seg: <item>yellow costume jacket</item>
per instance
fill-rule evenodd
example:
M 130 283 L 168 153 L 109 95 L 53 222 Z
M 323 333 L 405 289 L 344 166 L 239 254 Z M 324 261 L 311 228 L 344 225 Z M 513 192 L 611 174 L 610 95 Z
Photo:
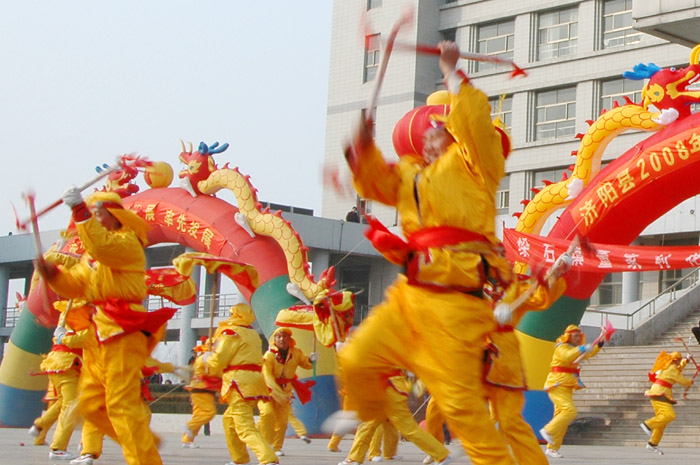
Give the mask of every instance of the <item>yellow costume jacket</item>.
M 141 304 L 147 293 L 144 274 L 146 262 L 144 249 L 136 234 L 125 227 L 115 231 L 109 231 L 100 225 L 96 218 L 92 217 L 86 221 L 75 224 L 85 252 L 78 264 L 69 268 L 59 265 L 60 272 L 50 282 L 51 287 L 64 298 L 83 298 L 96 304 L 96 312 L 93 318 L 98 340 L 102 342 L 130 331 L 125 330 L 122 325 L 104 312 L 102 303 L 112 299 L 117 299 L 126 303 L 126 311 L 121 312 L 127 320 L 130 316 L 129 311 L 146 313 L 146 309 Z
M 355 159 L 350 162 L 354 177 L 354 185 L 360 197 L 376 200 L 387 205 L 396 207 L 400 215 L 403 232 L 411 249 L 408 263 L 400 263 L 373 241 L 374 245 L 392 262 L 402 265 L 409 264 L 409 282 L 434 286 L 480 291 L 484 280 L 484 266 L 482 258 L 489 263 L 489 273 L 507 286 L 511 279 L 511 267 L 503 255 L 502 247 L 495 234 L 495 194 L 504 173 L 505 160 L 500 136 L 494 128 L 490 114 L 490 107 L 486 94 L 467 83 L 462 83 L 458 95 L 454 96 L 446 126 L 456 141 L 434 162 L 426 166 L 422 157 L 404 156 L 396 163 L 388 163 L 374 144 L 359 148 Z M 432 229 L 439 233 L 415 246 L 417 237 Z M 445 227 L 455 232 L 451 240 L 446 240 Z M 460 237 L 459 231 L 469 233 Z
M 217 331 L 218 336 L 215 345 L 215 352 L 207 361 L 210 375 L 222 377 L 221 398 L 223 402 L 228 402 L 232 392 L 236 391 L 245 400 L 269 399 L 269 391 L 262 374 L 262 342 L 257 332 L 249 326 L 238 325 L 233 317 L 221 323 Z
M 672 390 L 672 386 L 677 383 L 685 387 L 692 385 L 692 380 L 681 375 L 681 372 L 688 362 L 687 359 L 682 359 L 679 365 L 671 364 L 666 368 L 656 373 L 656 380 L 649 389 L 645 393 L 645 397 L 664 397 L 670 402 L 675 404 L 676 402 L 673 397 Z
M 40 369 L 47 374 L 58 374 L 73 370 L 79 372 L 83 362 L 81 349 L 84 345 L 88 337 L 88 332 L 84 330 L 77 332 L 68 332 L 61 340 L 61 344 L 55 344 L 40 365 Z
M 575 346 L 567 342 L 568 343 L 560 343 L 555 346 L 555 351 L 550 366 L 552 370 L 547 377 L 544 386 L 544 390 L 547 391 L 556 386 L 563 386 L 572 388 L 577 390 L 585 387 L 581 381 L 579 375 L 579 364 L 573 362 L 582 355 L 585 356 L 580 360 L 584 360 L 594 356 L 601 350 L 596 344 L 587 354 L 588 345 Z
M 277 347 L 273 343 L 263 357 L 263 367 L 262 372 L 266 383 L 269 389 L 274 393 L 273 397 L 277 399 L 288 397 L 291 395 L 293 387 L 291 382 L 296 376 L 297 367 L 301 367 L 305 369 L 312 369 L 313 365 L 307 356 L 299 349 L 295 347 L 290 347 L 288 351 L 286 360 L 283 359 Z

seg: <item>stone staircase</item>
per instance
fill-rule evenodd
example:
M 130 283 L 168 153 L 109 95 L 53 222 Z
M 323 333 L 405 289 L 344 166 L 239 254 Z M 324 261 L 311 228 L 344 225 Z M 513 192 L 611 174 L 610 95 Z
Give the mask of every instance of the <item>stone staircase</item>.
M 627 446 L 642 446 L 649 440 L 638 424 L 654 414 L 649 400 L 642 395 L 650 386 L 647 375 L 660 351 L 678 351 L 685 355 L 687 351 L 677 338 L 682 338 L 700 364 L 700 347 L 695 339 L 688 341 L 693 326 L 697 326 L 700 318 L 700 309 L 696 309 L 679 321 L 667 332 L 654 340 L 653 345 L 606 347 L 595 357 L 583 362 L 581 376 L 586 388 L 575 393 L 574 399 L 578 412 L 577 418 L 571 425 L 565 438 L 565 444 Z M 673 388 L 674 397 L 678 402 L 675 407 L 677 418 L 666 429 L 662 442 L 663 447 L 700 447 L 700 377 L 698 384 L 693 386 L 688 393 L 688 399 L 683 399 L 684 387 L 677 385 Z M 696 371 L 691 361 L 682 374 L 691 378 Z

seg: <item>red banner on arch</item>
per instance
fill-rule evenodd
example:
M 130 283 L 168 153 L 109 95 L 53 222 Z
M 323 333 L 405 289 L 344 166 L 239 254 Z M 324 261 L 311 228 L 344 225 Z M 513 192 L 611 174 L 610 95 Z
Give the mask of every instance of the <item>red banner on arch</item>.
M 597 272 L 654 271 L 675 269 L 692 268 L 700 266 L 700 246 L 630 246 L 599 244 L 592 244 L 592 250 L 583 250 L 579 246 L 574 252 L 572 259 L 572 267 L 584 272 Z M 512 229 L 504 229 L 504 242 L 507 257 L 510 261 L 524 263 L 528 265 L 547 266 L 553 264 L 558 256 L 567 250 L 570 242 L 566 240 L 539 236 L 518 232 Z

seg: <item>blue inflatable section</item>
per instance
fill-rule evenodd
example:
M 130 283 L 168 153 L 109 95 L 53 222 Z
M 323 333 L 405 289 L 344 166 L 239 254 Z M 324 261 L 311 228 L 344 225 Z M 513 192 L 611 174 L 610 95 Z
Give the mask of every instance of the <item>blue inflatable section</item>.
M 553 415 L 553 406 L 546 392 L 544 391 L 524 391 L 525 401 L 525 405 L 523 409 L 523 416 L 526 421 L 533 429 L 538 439 L 543 440 L 538 431 L 551 420 Z
M 312 401 L 302 406 L 296 397 L 292 404 L 294 415 L 302 421 L 306 427 L 309 435 L 312 435 L 321 433 L 321 424 L 329 415 L 339 409 L 338 395 L 334 376 L 330 375 L 325 375 L 316 377 L 316 385 L 311 388 L 312 392 Z M 286 435 L 291 436 L 295 434 L 289 426 Z M 305 381 L 312 378 L 301 379 Z
M 13 407 L 0 409 L 0 427 L 30 427 L 35 419 L 41 415 L 43 408 L 42 399 L 46 391 L 32 391 L 10 387 L 0 383 L 0 405 L 11 406 Z

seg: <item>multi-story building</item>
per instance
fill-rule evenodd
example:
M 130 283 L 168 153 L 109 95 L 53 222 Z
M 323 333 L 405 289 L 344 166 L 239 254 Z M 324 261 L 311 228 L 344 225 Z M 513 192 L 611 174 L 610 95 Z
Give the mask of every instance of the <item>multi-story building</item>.
M 527 0 L 512 2 L 505 0 L 413 0 L 405 2 L 374 0 L 336 0 L 334 5 L 327 121 L 325 163 L 347 173 L 342 150 L 364 110 L 375 114 L 377 143 L 387 158 L 395 157 L 391 140 L 394 124 L 412 108 L 425 104 L 426 96 L 443 86 L 436 57 L 396 48 L 391 56 L 376 108 L 366 109 L 375 84 L 384 40 L 405 7 L 415 10 L 413 25 L 400 30 L 397 42 L 408 45 L 435 44 L 442 39 L 455 40 L 463 51 L 492 55 L 514 61 L 528 72 L 528 77 L 509 79 L 510 67 L 486 62 L 462 61 L 461 66 L 469 75 L 473 84 L 489 95 L 495 113 L 500 112 L 510 133 L 514 152 L 510 155 L 498 197 L 498 226 L 514 227 L 518 220 L 512 215 L 522 211 L 521 200 L 533 198 L 532 189 L 560 180 L 575 160 L 571 155 L 581 144 L 575 136 L 588 130 L 587 120 L 595 120 L 604 109 L 610 109 L 615 102 L 625 105 L 624 97 L 639 103 L 643 81 L 624 80 L 621 74 L 639 63 L 654 63 L 660 67 L 685 66 L 689 61 L 690 47 L 700 40 L 696 2 L 673 1 L 657 2 L 638 0 Z M 590 300 L 593 305 L 610 305 L 636 301 L 655 294 L 679 277 L 681 271 L 609 274 Z M 688 199 L 647 227 L 636 243 L 647 245 L 698 245 L 700 224 L 696 218 L 697 198 Z M 340 196 L 331 189 L 324 190 L 322 216 L 340 218 L 357 202 L 389 226 L 399 222 L 394 209 L 361 199 Z M 601 164 L 610 162 L 649 134 L 631 130 L 615 138 L 606 149 Z M 553 215 L 543 233 L 550 227 L 557 214 Z

